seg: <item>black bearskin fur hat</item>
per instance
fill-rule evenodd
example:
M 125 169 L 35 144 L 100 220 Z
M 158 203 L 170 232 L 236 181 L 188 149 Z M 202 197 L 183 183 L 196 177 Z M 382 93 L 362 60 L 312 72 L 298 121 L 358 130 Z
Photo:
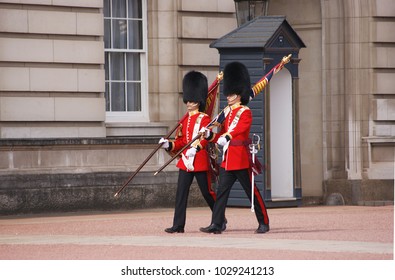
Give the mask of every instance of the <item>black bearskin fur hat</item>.
M 250 77 L 247 69 L 245 65 L 239 62 L 235 61 L 227 64 L 224 69 L 223 90 L 223 94 L 226 96 L 232 95 L 234 94 L 241 95 L 241 105 L 247 105 L 250 99 L 250 94 L 251 88 Z
M 208 84 L 207 79 L 205 75 L 199 72 L 195 71 L 190 71 L 184 76 L 183 81 L 183 101 L 185 104 L 189 101 L 190 102 L 195 102 L 199 103 L 199 111 L 204 112 L 206 104 L 207 94 L 208 96 Z

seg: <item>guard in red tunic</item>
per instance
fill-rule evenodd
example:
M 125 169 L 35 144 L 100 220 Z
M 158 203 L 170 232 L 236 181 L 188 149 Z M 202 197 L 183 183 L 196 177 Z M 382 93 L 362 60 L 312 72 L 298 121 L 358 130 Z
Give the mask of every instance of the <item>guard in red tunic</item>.
M 202 232 L 218 234 L 222 232 L 221 226 L 225 220 L 225 214 L 226 206 L 231 189 L 236 180 L 238 180 L 251 202 L 251 190 L 252 162 L 250 153 L 248 146 L 251 142 L 249 135 L 252 122 L 252 115 L 250 109 L 246 106 L 249 101 L 249 93 L 251 89 L 248 71 L 244 65 L 238 62 L 233 62 L 225 66 L 224 75 L 223 93 L 227 97 L 228 107 L 225 112 L 227 113 L 226 117 L 222 125 L 221 131 L 217 134 L 207 131 L 206 136 L 207 140 L 216 142 L 218 146 L 223 147 L 223 157 L 219 174 L 219 183 L 216 192 L 217 199 L 213 209 L 211 225 L 200 229 Z M 264 233 L 269 231 L 269 220 L 265 204 L 259 191 L 255 185 L 254 192 L 254 196 L 255 212 L 259 225 L 255 233 Z
M 182 153 L 177 165 L 179 170 L 173 226 L 164 230 L 169 233 L 183 233 L 186 221 L 186 211 L 189 192 L 193 179 L 195 177 L 204 198 L 208 205 L 212 211 L 215 200 L 215 194 L 211 189 L 208 173 L 209 169 L 209 161 L 208 154 L 205 148 L 207 142 L 204 138 L 199 141 L 199 139 L 192 144 L 190 149 L 186 150 Z M 174 141 L 170 141 L 162 138 L 158 143 L 165 143 L 161 146 L 170 152 L 177 152 L 193 139 L 198 134 L 201 129 L 209 124 L 211 118 L 206 114 L 201 112 L 204 112 L 208 90 L 208 85 L 206 76 L 199 72 L 191 71 L 184 76 L 183 83 L 183 101 L 186 105 L 188 112 L 188 117 L 184 119 L 176 133 L 176 137 Z

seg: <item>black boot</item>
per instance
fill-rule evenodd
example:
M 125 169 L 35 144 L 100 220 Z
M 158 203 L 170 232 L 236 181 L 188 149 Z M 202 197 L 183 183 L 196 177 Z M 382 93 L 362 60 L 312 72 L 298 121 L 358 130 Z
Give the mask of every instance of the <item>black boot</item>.
M 225 231 L 227 226 L 227 220 L 226 217 L 222 225 L 221 230 L 221 231 Z
M 170 233 L 184 233 L 184 227 L 178 226 L 172 226 L 174 227 L 167 228 L 166 227 L 165 232 Z
M 211 226 L 205 227 L 200 228 L 200 231 L 206 233 L 222 234 L 221 233 L 221 227 L 218 226 L 214 224 L 209 225 Z
M 268 232 L 270 229 L 269 225 L 267 224 L 268 225 L 264 224 L 259 224 L 259 226 L 255 232 L 255 233 L 262 234 Z

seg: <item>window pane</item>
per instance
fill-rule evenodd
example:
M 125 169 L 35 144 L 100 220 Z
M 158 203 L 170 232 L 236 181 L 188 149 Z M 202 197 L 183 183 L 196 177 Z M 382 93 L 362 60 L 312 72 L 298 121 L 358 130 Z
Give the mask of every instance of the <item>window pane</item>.
M 106 107 L 106 111 L 110 111 L 110 99 L 109 88 L 109 84 L 107 81 L 105 84 L 105 91 Z
M 142 17 L 142 13 L 141 0 L 128 0 L 128 17 L 131 18 L 137 18 L 141 19 Z
M 110 17 L 110 0 L 104 0 L 103 8 L 104 12 L 104 17 Z
M 105 66 L 104 64 L 105 72 L 105 80 L 108 81 L 109 79 L 109 54 L 107 51 L 105 54 Z
M 128 48 L 131 49 L 141 49 L 143 48 L 142 43 L 142 22 L 138 20 L 130 20 L 128 21 L 128 25 L 129 31 L 128 29 L 129 37 L 129 44 Z
M 127 83 L 127 103 L 128 107 L 127 110 L 130 111 L 141 111 L 141 87 L 140 83 Z
M 112 82 L 111 85 L 111 111 L 125 111 L 125 96 L 124 83 Z
M 125 73 L 124 54 L 122 53 L 111 53 L 111 80 L 124 81 L 125 79 Z
M 112 25 L 113 33 L 113 43 L 112 47 L 118 49 L 126 49 L 127 47 L 127 21 L 125 20 L 113 20 L 113 27 Z
M 110 78 L 109 73 L 108 73 L 110 70 L 108 66 L 109 65 L 109 61 L 108 61 L 110 54 L 106 52 L 105 54 L 104 52 L 104 62 L 106 66 L 105 68 L 104 66 L 104 74 L 105 74 L 104 78 L 107 82 Z
M 126 18 L 126 1 L 124 0 L 113 0 L 112 3 L 112 17 L 121 18 Z
M 140 81 L 141 79 L 140 59 L 140 55 L 136 53 L 128 53 L 127 55 L 126 53 L 127 65 L 127 80 L 130 81 Z
M 113 112 L 121 112 L 142 111 L 142 71 L 141 66 L 143 57 L 143 40 L 146 35 L 143 29 L 143 4 L 142 0 L 103 0 L 104 26 L 105 64 L 104 68 L 105 72 L 105 85 L 106 111 Z M 141 53 L 136 52 L 141 50 Z
M 104 35 L 105 48 L 111 48 L 111 20 L 107 19 L 105 19 L 104 22 L 104 31 L 105 37 Z

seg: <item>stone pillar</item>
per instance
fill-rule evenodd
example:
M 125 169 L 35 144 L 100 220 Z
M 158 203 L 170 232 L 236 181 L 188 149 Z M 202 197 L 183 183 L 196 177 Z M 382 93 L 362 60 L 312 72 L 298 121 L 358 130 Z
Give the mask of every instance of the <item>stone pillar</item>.
M 367 127 L 365 124 L 365 130 L 363 130 L 364 123 L 367 124 L 368 119 L 363 117 L 369 112 L 363 109 L 363 98 L 368 98 L 371 86 L 371 81 L 368 75 L 370 71 L 369 30 L 370 13 L 367 1 L 344 1 L 344 72 L 344 77 L 345 85 L 344 89 L 345 101 L 345 155 L 347 178 L 353 180 L 358 180 L 362 179 L 363 166 L 362 143 L 362 137 L 368 134 Z
M 338 191 L 343 195 L 347 204 L 364 204 L 369 203 L 373 200 L 393 200 L 393 188 L 394 132 L 393 125 L 395 108 L 389 99 L 387 94 L 394 94 L 393 86 L 389 86 L 395 80 L 391 70 L 395 65 L 393 48 L 387 43 L 394 42 L 395 38 L 388 35 L 394 26 L 392 14 L 395 9 L 395 2 L 389 1 L 346 0 L 344 1 L 323 1 L 323 18 L 324 34 L 323 38 L 324 62 L 324 123 L 325 136 L 324 147 L 325 177 L 324 186 L 325 196 Z

